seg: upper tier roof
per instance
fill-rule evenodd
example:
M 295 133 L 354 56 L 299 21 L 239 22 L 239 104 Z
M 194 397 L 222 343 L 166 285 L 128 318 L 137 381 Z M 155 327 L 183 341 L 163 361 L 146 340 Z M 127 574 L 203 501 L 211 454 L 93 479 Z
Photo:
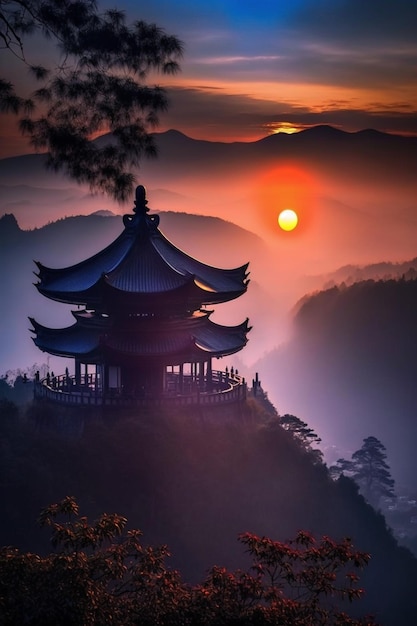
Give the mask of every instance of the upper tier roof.
M 39 281 L 36 286 L 42 294 L 54 300 L 71 304 L 82 304 L 95 309 L 108 310 L 114 308 L 127 307 L 130 311 L 147 312 L 167 308 L 166 295 L 170 295 L 169 306 L 183 310 L 195 310 L 203 304 L 215 304 L 233 299 L 246 292 L 248 281 L 247 264 L 234 269 L 220 269 L 203 263 L 193 258 L 174 246 L 159 230 L 159 215 L 149 216 L 144 188 L 140 186 L 136 191 L 134 214 L 123 216 L 124 230 L 116 240 L 97 254 L 71 267 L 59 269 L 47 268 L 37 261 Z

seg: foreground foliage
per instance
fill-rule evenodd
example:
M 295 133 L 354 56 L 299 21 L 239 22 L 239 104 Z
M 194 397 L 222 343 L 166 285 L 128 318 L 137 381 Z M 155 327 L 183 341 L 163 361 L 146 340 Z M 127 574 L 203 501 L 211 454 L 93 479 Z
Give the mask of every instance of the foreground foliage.
M 62 170 L 79 183 L 87 183 L 92 190 L 106 192 L 120 202 L 131 197 L 134 178 L 129 169 L 137 166 L 143 156 L 156 156 L 156 149 L 150 132 L 158 123 L 158 114 L 167 108 L 167 98 L 164 90 L 157 86 L 148 86 L 147 80 L 153 71 L 171 75 L 179 70 L 178 61 L 182 54 L 182 43 L 175 37 L 167 34 L 155 25 L 140 20 L 128 25 L 122 11 L 113 9 L 100 13 L 94 0 L 0 0 L 0 36 L 3 52 L 11 54 L 22 62 L 38 82 L 39 88 L 28 98 L 15 90 L 15 86 L 8 80 L 0 77 L 0 112 L 25 113 L 20 122 L 20 128 L 37 150 L 48 151 L 47 165 L 55 171 Z M 52 42 L 60 54 L 55 63 L 48 67 L 33 63 L 27 58 L 28 39 L 30 35 L 36 35 Z M 102 144 L 90 140 L 107 132 L 112 132 L 112 141 Z
M 213 566 L 203 584 L 193 586 L 183 583 L 178 571 L 170 569 L 165 562 L 170 553 L 166 546 L 156 548 L 143 545 L 140 530 L 125 531 L 126 519 L 118 515 L 105 514 L 92 524 L 80 514 L 74 497 L 67 498 L 42 510 L 40 524 L 51 529 L 54 552 L 44 557 L 7 547 L 0 551 L 0 610 L 3 616 L 3 624 L 82 625 L 110 624 L 173 625 L 282 624 L 300 626 L 353 626 L 375 624 L 371 618 L 362 620 L 353 619 L 337 607 L 342 599 L 354 600 L 362 594 L 355 571 L 365 566 L 369 560 L 369 555 L 355 550 L 347 538 L 338 544 L 326 537 L 317 543 L 309 533 L 299 532 L 294 540 L 284 543 L 244 532 L 239 538 L 254 562 L 248 571 L 230 572 L 221 567 Z

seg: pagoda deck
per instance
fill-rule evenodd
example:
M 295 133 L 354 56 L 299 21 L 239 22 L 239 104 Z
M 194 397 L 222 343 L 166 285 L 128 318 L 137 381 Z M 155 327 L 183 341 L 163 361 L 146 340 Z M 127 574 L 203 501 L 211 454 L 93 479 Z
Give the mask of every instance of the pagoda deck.
M 95 374 L 89 374 L 81 378 L 81 384 L 77 385 L 74 376 L 66 374 L 54 377 L 48 377 L 35 382 L 35 398 L 43 399 L 66 406 L 81 406 L 127 408 L 157 406 L 215 405 L 241 402 L 246 399 L 247 391 L 247 386 L 244 378 L 234 373 L 225 374 L 225 372 L 213 370 L 211 380 L 210 389 L 202 388 L 192 376 L 184 376 L 182 382 L 182 393 L 179 393 L 180 378 L 178 374 L 170 373 L 167 378 L 167 386 L 165 392 L 157 396 L 145 393 L 124 393 L 123 389 L 113 389 L 103 392 L 99 386 L 99 381 Z

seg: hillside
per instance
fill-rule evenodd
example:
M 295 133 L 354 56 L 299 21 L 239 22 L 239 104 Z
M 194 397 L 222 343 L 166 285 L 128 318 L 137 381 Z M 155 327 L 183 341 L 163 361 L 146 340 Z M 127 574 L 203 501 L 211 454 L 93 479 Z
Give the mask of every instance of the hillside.
M 186 580 L 201 581 L 208 567 L 215 564 L 232 568 L 248 565 L 237 539 L 238 532 L 248 531 L 282 540 L 290 538 L 302 527 L 318 536 L 327 534 L 337 539 L 347 536 L 352 538 L 356 547 L 372 554 L 371 564 L 360 576 L 367 593 L 355 608 L 360 615 L 373 611 L 384 626 L 412 626 L 416 609 L 414 589 L 417 581 L 417 561 L 405 550 L 399 549 L 380 516 L 365 504 L 349 481 L 331 482 L 325 469 L 287 432 L 280 427 L 272 410 L 251 400 L 239 422 L 222 419 L 202 420 L 196 411 L 185 414 L 147 413 L 124 419 L 82 422 L 80 414 L 60 415 L 54 408 L 31 411 L 32 420 L 37 413 L 36 429 L 22 418 L 2 418 L 2 440 L 8 451 L 4 457 L 0 493 L 3 504 L 3 514 L 0 521 L 0 542 L 17 545 L 25 550 L 45 550 L 46 533 L 36 529 L 34 522 L 41 507 L 68 494 L 76 495 L 82 510 L 92 518 L 104 511 L 120 513 L 128 518 L 130 527 L 140 527 L 148 544 L 168 543 L 173 555 L 171 566 L 179 568 Z M 82 434 L 74 438 L 74 421 L 84 425 Z M 71 424 L 72 437 L 65 435 L 64 424 Z
M 363 438 L 373 435 L 379 438 L 387 448 L 389 461 L 400 490 L 406 487 L 409 493 L 417 493 L 415 450 L 417 446 L 416 411 L 417 407 L 417 366 L 415 357 L 417 350 L 417 280 L 367 280 L 349 285 L 335 286 L 305 298 L 296 306 L 291 339 L 278 350 L 272 351 L 256 364 L 271 398 L 282 412 L 294 413 L 309 423 L 329 446 L 329 458 L 349 457 L 349 453 L 359 448 Z
M 358 282 L 369 280 L 384 280 L 404 278 L 409 280 L 417 277 L 417 257 L 410 260 L 399 262 L 395 262 L 383 261 L 366 265 L 349 264 L 327 274 L 306 277 L 305 282 L 306 294 L 305 298 L 308 299 L 313 291 L 319 289 L 329 289 L 339 285 L 350 286 Z M 304 301 L 304 297 L 295 305 L 298 310 Z

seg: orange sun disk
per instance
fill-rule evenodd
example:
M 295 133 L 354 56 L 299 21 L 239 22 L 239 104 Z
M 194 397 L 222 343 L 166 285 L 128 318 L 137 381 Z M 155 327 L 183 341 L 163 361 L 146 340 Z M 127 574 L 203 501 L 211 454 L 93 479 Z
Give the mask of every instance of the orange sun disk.
M 278 223 L 281 229 L 288 232 L 293 230 L 297 227 L 298 221 L 298 217 L 295 211 L 291 209 L 285 209 L 279 213 L 278 218 Z

